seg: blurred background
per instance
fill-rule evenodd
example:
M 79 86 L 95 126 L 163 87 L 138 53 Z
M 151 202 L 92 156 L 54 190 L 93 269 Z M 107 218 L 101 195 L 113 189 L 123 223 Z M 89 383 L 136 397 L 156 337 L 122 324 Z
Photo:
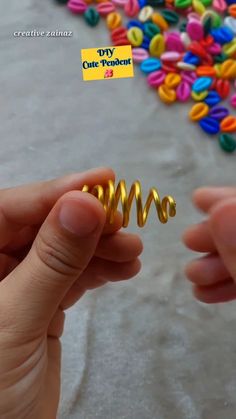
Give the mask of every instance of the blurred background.
M 136 279 L 116 284 L 109 284 L 95 291 L 91 291 L 72 309 L 68 310 L 63 346 L 62 396 L 58 419 L 234 419 L 236 407 L 236 343 L 234 334 L 236 318 L 235 303 L 217 306 L 208 306 L 195 301 L 191 293 L 191 287 L 182 274 L 184 263 L 193 255 L 184 248 L 180 239 L 185 227 L 203 218 L 192 208 L 191 195 L 194 188 L 205 184 L 218 185 L 235 185 L 235 155 L 226 155 L 220 149 L 215 139 L 203 135 L 195 124 L 189 123 L 187 115 L 190 104 L 167 107 L 160 103 L 155 92 L 148 88 L 145 78 L 136 66 L 134 78 L 88 82 L 82 82 L 80 48 L 110 46 L 109 35 L 104 22 L 91 29 L 82 18 L 73 16 L 63 7 L 50 0 L 12 0 L 1 7 L 0 22 L 0 105 L 1 113 L 0 136 L 0 172 L 1 188 L 50 178 L 99 166 L 110 166 L 116 171 L 117 179 L 125 178 L 129 185 L 137 178 L 141 181 L 145 197 L 150 186 L 157 186 L 161 195 L 172 194 L 177 202 L 177 216 L 166 225 L 161 225 L 152 210 L 145 229 L 138 230 L 134 218 L 128 230 L 140 233 L 144 242 L 143 269 Z M 73 38 L 14 38 L 13 31 L 34 30 L 73 30 Z

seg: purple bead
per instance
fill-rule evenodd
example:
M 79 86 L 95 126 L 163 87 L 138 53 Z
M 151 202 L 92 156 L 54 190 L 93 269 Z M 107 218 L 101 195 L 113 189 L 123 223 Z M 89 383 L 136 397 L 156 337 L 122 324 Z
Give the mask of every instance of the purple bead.
M 221 106 L 217 106 L 209 110 L 209 116 L 218 121 L 220 121 L 224 119 L 225 117 L 229 115 L 229 110 L 225 107 Z

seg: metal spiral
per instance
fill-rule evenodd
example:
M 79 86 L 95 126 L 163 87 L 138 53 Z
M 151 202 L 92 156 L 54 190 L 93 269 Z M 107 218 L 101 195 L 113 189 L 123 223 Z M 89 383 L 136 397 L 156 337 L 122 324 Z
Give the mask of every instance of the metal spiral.
M 91 188 L 85 184 L 81 191 L 88 192 L 97 197 L 103 206 L 106 212 L 108 221 L 112 224 L 114 221 L 114 217 L 119 205 L 119 201 L 121 201 L 122 212 L 123 216 L 123 227 L 127 227 L 129 223 L 131 209 L 134 198 L 136 202 L 137 220 L 138 227 L 143 227 L 147 220 L 150 207 L 153 200 L 155 205 L 158 217 L 161 223 L 166 223 L 169 217 L 174 217 L 176 214 L 176 203 L 173 197 L 169 195 L 166 196 L 161 200 L 156 188 L 152 188 L 150 189 L 144 208 L 142 201 L 142 191 L 140 181 L 135 181 L 132 185 L 128 194 L 125 180 L 120 180 L 116 188 L 115 187 L 115 183 L 111 180 L 109 180 L 107 186 L 96 185 Z

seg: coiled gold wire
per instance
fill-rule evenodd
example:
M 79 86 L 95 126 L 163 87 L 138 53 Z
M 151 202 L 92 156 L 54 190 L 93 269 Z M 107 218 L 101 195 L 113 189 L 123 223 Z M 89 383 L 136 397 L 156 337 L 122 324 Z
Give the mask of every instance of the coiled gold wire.
M 150 189 L 144 208 L 142 201 L 142 189 L 139 181 L 135 181 L 132 185 L 128 194 L 125 180 L 120 180 L 116 188 L 115 187 L 115 183 L 111 180 L 109 180 L 107 186 L 97 185 L 90 187 L 84 184 L 82 191 L 90 193 L 99 199 L 105 210 L 107 215 L 107 220 L 112 224 L 114 221 L 114 217 L 119 205 L 119 201 L 121 201 L 122 212 L 123 216 L 123 227 L 127 227 L 129 223 L 131 209 L 134 198 L 136 202 L 137 220 L 138 227 L 143 227 L 147 220 L 150 207 L 153 201 L 155 205 L 158 217 L 161 223 L 166 223 L 169 217 L 174 217 L 176 214 L 176 203 L 173 197 L 169 195 L 166 196 L 161 200 L 156 188 L 152 188 Z

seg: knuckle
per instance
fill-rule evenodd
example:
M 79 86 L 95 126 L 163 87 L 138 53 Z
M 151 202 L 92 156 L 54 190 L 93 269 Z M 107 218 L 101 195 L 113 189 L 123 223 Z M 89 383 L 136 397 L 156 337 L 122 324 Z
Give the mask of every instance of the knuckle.
M 52 270 L 62 276 L 72 276 L 77 275 L 83 268 L 79 265 L 79 261 L 73 256 L 71 250 L 64 245 L 62 240 L 55 235 L 54 237 L 50 238 L 44 235 L 39 233 L 38 238 L 35 243 L 35 247 L 36 253 L 41 263 L 49 269 Z

